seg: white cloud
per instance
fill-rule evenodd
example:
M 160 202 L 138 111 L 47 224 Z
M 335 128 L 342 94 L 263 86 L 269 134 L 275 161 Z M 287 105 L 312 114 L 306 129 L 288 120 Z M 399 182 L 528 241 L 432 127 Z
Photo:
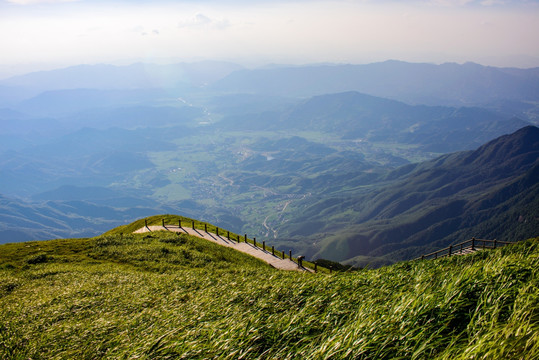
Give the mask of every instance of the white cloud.
M 160 33 L 159 29 L 155 28 L 151 30 L 146 30 L 146 28 L 145 27 L 141 25 L 137 25 L 137 26 L 127 29 L 127 32 L 130 32 L 137 33 L 143 36 L 150 35 L 159 35 Z
M 196 13 L 194 16 L 188 19 L 182 20 L 178 23 L 178 28 L 191 27 L 211 27 L 221 29 L 223 29 L 230 26 L 230 22 L 225 19 L 219 19 L 211 18 L 201 13 Z
M 199 13 L 194 16 L 194 21 L 195 25 L 204 25 L 212 23 L 212 20 L 208 17 L 203 14 Z

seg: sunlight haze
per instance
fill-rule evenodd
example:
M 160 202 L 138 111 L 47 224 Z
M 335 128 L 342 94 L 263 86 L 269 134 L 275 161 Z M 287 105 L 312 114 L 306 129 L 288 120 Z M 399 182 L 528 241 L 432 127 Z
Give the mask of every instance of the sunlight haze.
M 0 2 L 0 41 L 3 55 L 0 59 L 0 75 L 4 77 L 29 70 L 67 66 L 74 64 L 190 61 L 206 59 L 228 60 L 250 66 L 278 63 L 300 64 L 323 62 L 348 63 L 363 63 L 393 59 L 416 62 L 476 62 L 486 65 L 524 67 L 539 66 L 539 48 L 536 37 L 539 32 L 539 7 L 537 1 L 405 1 L 228 1 L 131 1 L 5 0 Z

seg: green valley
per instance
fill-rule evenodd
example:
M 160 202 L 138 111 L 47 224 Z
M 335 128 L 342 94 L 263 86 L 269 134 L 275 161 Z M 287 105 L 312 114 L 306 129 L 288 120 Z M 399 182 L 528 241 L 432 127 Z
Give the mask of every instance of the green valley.
M 378 266 L 408 259 L 473 237 L 504 240 L 537 236 L 537 135 L 531 103 L 493 109 L 473 100 L 446 106 L 408 103 L 358 92 L 354 87 L 338 93 L 316 92 L 305 99 L 287 92 L 269 95 L 264 90 L 220 88 L 219 79 L 230 74 L 228 81 L 275 71 L 229 73 L 234 67 L 223 63 L 212 84 L 170 85 L 163 88 L 148 88 L 141 67 L 89 66 L 41 73 L 10 79 L 10 86 L 32 87 L 33 80 L 39 93 L 0 111 L 0 229 L 0 243 L 66 237 L 93 237 L 112 227 L 128 223 L 133 219 L 165 212 L 204 220 L 239 233 L 247 233 L 313 259 L 322 258 L 358 266 Z M 441 71 L 481 71 L 490 74 L 485 80 L 501 89 L 509 74 L 524 89 L 529 87 L 527 78 L 502 70 L 467 67 L 428 66 L 419 68 Z M 355 78 L 359 67 L 336 67 L 321 69 Z M 332 90 L 331 81 L 316 77 L 311 68 L 289 69 L 292 73 L 306 72 Z M 186 64 L 164 68 L 179 72 L 170 79 L 184 79 Z M 389 62 L 379 66 L 401 72 L 409 65 Z M 90 71 L 109 74 L 102 78 L 87 77 Z M 503 143 L 508 155 L 492 150 Z M 466 95 L 467 89 L 455 90 L 454 94 Z M 500 91 L 504 98 L 511 99 L 511 94 Z M 534 78 L 534 70 L 522 72 Z M 59 76 L 65 84 L 52 81 Z M 76 88 L 82 83 L 90 89 Z

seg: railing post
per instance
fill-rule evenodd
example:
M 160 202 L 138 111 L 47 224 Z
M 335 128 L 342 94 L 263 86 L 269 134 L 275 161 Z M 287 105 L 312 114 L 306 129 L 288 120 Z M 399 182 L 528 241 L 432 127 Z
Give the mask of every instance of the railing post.
M 264 240 L 262 246 L 263 244 L 263 251 L 267 250 L 266 249 L 265 242 Z
M 450 245 L 449 249 L 448 256 L 452 256 L 452 245 Z
M 475 237 L 472 237 L 471 242 L 472 240 L 472 244 L 471 248 L 473 252 L 475 249 Z
M 314 271 L 316 274 L 317 270 L 317 263 L 314 263 Z
M 247 234 L 245 234 L 244 237 L 245 243 L 247 243 Z
M 285 253 L 283 249 L 282 254 L 282 259 L 285 259 Z
M 179 228 L 182 228 L 181 221 L 181 219 L 179 219 L 178 222 L 179 226 L 178 224 Z
M 289 259 L 292 260 L 292 252 L 293 251 L 289 250 Z
M 495 250 L 497 245 L 497 241 L 495 238 L 494 240 L 494 248 Z
M 421 260 L 424 260 L 425 255 L 422 255 L 421 258 Z
M 192 229 L 195 230 L 195 223 L 193 219 L 192 222 Z
M 205 222 L 204 226 L 204 230 L 207 234 L 207 225 Z
M 165 227 L 165 222 L 163 218 L 162 221 L 162 227 Z
M 227 231 L 227 239 L 230 240 L 230 231 Z
M 298 268 L 303 268 L 302 262 L 304 258 L 305 257 L 301 255 L 297 257 L 297 260 Z
M 147 219 L 144 220 L 145 224 L 145 227 L 148 227 L 147 220 Z
M 437 259 L 438 252 L 435 252 L 434 256 L 435 254 L 435 259 Z
M 237 235 L 237 239 L 236 239 L 239 244 L 240 242 L 240 235 Z
M 220 228 L 216 227 L 216 234 L 219 238 L 219 229 Z
M 275 250 L 273 245 L 272 248 L 272 255 L 275 256 Z

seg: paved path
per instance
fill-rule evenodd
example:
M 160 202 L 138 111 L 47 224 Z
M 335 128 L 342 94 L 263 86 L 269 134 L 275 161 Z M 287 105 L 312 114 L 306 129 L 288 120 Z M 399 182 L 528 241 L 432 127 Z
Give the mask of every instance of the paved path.
M 164 231 L 179 232 L 205 239 L 226 247 L 230 247 L 242 252 L 258 258 L 264 261 L 270 265 L 278 269 L 288 270 L 305 271 L 313 272 L 311 269 L 299 268 L 297 264 L 289 259 L 283 259 L 280 257 L 272 255 L 271 251 L 266 251 L 261 248 L 255 246 L 244 242 L 239 243 L 234 240 L 228 240 L 226 237 L 202 230 L 170 225 L 164 226 L 155 226 L 143 227 L 135 231 L 134 233 L 141 233 L 159 231 Z
M 451 254 L 454 255 L 466 255 L 474 253 L 481 250 L 482 249 L 478 248 L 472 250 L 471 247 L 469 248 L 465 248 L 461 250 L 453 250 Z

